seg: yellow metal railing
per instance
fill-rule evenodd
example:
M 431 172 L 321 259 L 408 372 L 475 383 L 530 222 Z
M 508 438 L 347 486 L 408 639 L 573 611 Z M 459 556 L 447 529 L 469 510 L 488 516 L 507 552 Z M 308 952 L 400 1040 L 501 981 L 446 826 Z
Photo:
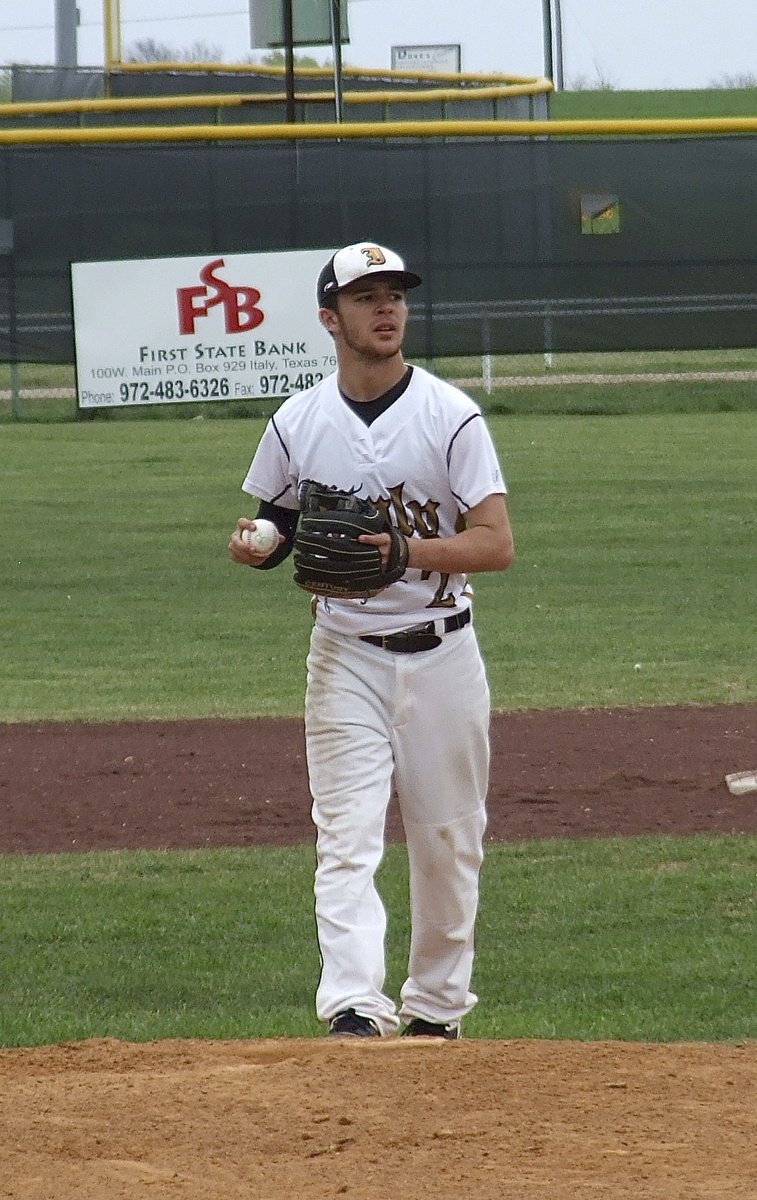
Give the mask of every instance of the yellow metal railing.
M 0 117 L 19 115 L 58 115 L 68 113 L 143 111 L 206 107 L 226 108 L 252 104 L 285 102 L 285 93 L 246 93 L 212 93 L 151 97 L 76 99 L 57 101 L 27 101 L 9 104 L 0 104 Z M 374 104 L 395 105 L 408 103 L 506 99 L 510 97 L 535 94 L 530 85 L 514 85 L 510 87 L 487 87 L 472 91 L 461 91 L 457 89 L 428 89 L 415 93 L 405 93 L 383 90 L 347 93 L 342 97 L 346 105 Z M 299 103 L 311 103 L 334 102 L 334 91 L 297 92 L 294 99 Z
M 553 90 L 552 82 L 545 78 L 508 75 L 395 70 L 371 70 L 343 67 L 342 77 L 374 82 L 380 86 L 364 91 L 345 91 L 341 97 L 344 106 L 355 108 L 367 105 L 390 107 L 434 103 L 444 105 L 460 102 L 497 102 L 515 98 L 545 95 Z M 78 115 L 80 128 L 87 114 L 187 110 L 213 107 L 219 120 L 222 110 L 245 106 L 285 104 L 290 98 L 286 93 L 233 92 L 87 99 L 83 98 L 52 101 L 30 101 L 0 105 L 0 120 L 10 117 Z M 136 75 L 155 74 L 239 74 L 285 79 L 285 68 L 280 65 L 201 63 L 118 63 L 110 64 L 105 76 L 114 71 Z M 299 90 L 292 98 L 296 104 L 335 104 L 334 89 Z M 297 65 L 295 75 L 295 87 L 320 79 L 333 80 L 333 71 L 326 67 L 307 67 Z M 435 85 L 411 90 L 401 85 L 409 82 Z M 381 81 L 399 86 L 381 87 Z M 308 126 L 303 122 L 297 128 L 307 130 Z M 159 131 L 158 140 L 165 140 L 165 135 Z M 112 140 L 142 140 L 121 137 Z M 439 116 L 446 119 L 443 107 Z
M 571 120 L 405 121 L 303 124 L 134 126 L 49 129 L 0 129 L 0 144 L 47 144 L 204 141 L 339 140 L 411 138 L 509 138 L 650 136 L 679 137 L 757 134 L 757 117 L 726 118 L 603 120 Z
M 554 89 L 552 82 L 541 77 L 536 77 L 494 73 L 440 72 L 432 71 L 351 67 L 344 64 L 341 75 L 346 78 L 392 79 L 410 81 L 448 82 L 456 86 L 467 84 L 534 85 L 546 85 L 545 91 Z M 246 63 L 199 63 L 177 62 L 145 63 L 122 62 L 110 65 L 113 73 L 154 73 L 158 71 L 176 73 L 247 73 L 283 77 L 285 70 L 284 66 Z M 296 76 L 316 78 L 333 78 L 332 67 L 304 66 L 296 64 Z

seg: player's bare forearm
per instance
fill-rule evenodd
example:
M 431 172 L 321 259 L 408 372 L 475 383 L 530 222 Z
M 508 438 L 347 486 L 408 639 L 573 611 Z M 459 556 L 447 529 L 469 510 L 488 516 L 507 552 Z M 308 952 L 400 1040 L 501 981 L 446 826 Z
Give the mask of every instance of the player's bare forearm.
M 449 574 L 468 574 L 491 571 L 505 571 L 510 565 L 514 556 L 512 538 L 504 539 L 493 531 L 477 525 L 449 538 L 420 539 L 416 538 L 410 539 L 408 566 L 425 571 L 438 571 Z
M 493 493 L 466 513 L 466 528 L 452 537 L 439 539 L 410 539 L 409 566 L 422 570 L 467 574 L 491 571 L 504 571 L 510 566 L 514 556 L 514 543 L 505 496 Z
M 514 559 L 514 543 L 505 498 L 501 495 L 491 495 L 466 514 L 466 529 L 448 538 L 410 538 L 408 542 L 409 550 L 408 567 L 426 571 L 467 574 L 490 571 L 505 571 Z M 389 538 L 383 534 L 359 539 L 378 545 L 382 553 L 388 552 Z

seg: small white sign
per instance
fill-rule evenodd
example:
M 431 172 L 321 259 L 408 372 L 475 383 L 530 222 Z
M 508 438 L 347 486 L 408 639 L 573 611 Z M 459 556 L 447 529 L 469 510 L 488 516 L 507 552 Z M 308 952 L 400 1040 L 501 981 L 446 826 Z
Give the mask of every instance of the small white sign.
M 418 70 L 445 73 L 459 73 L 461 69 L 461 45 L 447 44 L 449 45 L 426 45 L 392 46 L 391 51 L 391 69 Z
M 313 385 L 336 368 L 333 342 L 319 322 L 315 289 L 318 272 L 334 250 L 317 250 L 240 254 L 234 253 L 175 258 L 73 263 L 71 267 L 78 401 L 80 408 L 285 397 Z

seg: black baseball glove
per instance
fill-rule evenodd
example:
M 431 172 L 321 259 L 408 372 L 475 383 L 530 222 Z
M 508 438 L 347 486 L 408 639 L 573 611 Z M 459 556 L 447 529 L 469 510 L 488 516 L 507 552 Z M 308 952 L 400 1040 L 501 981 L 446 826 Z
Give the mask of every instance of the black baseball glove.
M 340 599 L 369 598 L 377 595 L 404 574 L 408 558 L 407 540 L 374 504 L 355 495 L 311 480 L 305 480 L 300 484 L 299 499 L 302 516 L 293 541 L 294 582 L 309 593 Z M 386 570 L 382 565 L 379 547 L 358 541 L 359 535 L 388 533 L 392 540 Z

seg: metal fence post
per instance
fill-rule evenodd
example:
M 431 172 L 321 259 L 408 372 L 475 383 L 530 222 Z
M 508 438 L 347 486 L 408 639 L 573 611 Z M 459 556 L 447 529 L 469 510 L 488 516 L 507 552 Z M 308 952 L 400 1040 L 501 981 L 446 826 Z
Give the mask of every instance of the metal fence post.
M 21 399 L 19 363 L 13 358 L 10 363 L 11 405 L 11 414 L 13 419 L 21 420 L 23 416 L 23 412 Z
M 489 318 L 487 316 L 484 320 L 482 332 L 483 348 L 482 369 L 484 388 L 486 395 L 490 396 L 492 392 L 492 365 L 491 342 L 491 330 Z
M 0 254 L 7 259 L 8 338 L 11 392 L 11 414 L 14 420 L 22 417 L 21 395 L 18 356 L 18 333 L 14 246 L 14 228 L 12 220 L 3 218 L 0 222 Z

